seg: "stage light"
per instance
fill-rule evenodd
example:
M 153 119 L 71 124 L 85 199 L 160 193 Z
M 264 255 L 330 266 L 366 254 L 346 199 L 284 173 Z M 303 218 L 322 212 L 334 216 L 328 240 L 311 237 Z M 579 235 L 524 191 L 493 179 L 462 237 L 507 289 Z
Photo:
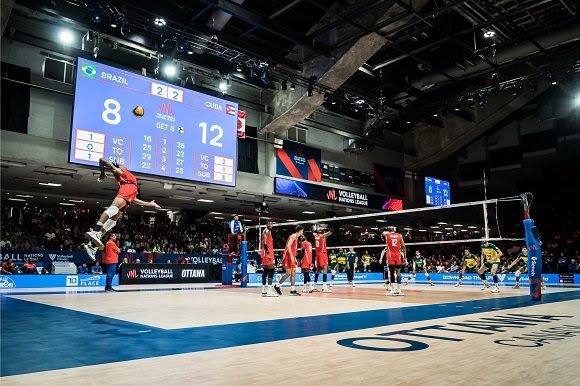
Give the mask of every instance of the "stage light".
M 100 23 L 102 21 L 102 17 L 98 14 L 94 14 L 92 17 L 92 21 L 95 23 Z
M 166 25 L 166 21 L 162 18 L 155 18 L 154 20 L 154 24 L 159 27 L 162 27 Z
M 219 89 L 222 93 L 222 94 L 226 94 L 227 92 L 227 81 L 225 79 L 221 79 L 218 85 Z
M 487 31 L 485 31 L 483 35 L 485 38 L 490 39 L 494 37 L 495 35 L 495 31 L 489 30 Z
M 163 71 L 166 76 L 171 78 L 175 76 L 177 74 L 177 70 L 176 66 L 172 63 L 168 63 L 163 67 Z
M 115 28 L 119 25 L 118 24 L 117 20 L 113 19 L 110 23 L 110 27 Z
M 187 50 L 187 54 L 191 55 L 195 52 L 194 51 L 192 46 L 188 46 Z
M 74 36 L 72 32 L 70 30 L 64 29 L 59 33 L 59 38 L 62 43 L 66 45 L 68 45 L 72 44 L 74 40 Z
M 242 72 L 242 68 L 241 65 L 238 64 L 236 67 L 236 71 L 238 72 Z

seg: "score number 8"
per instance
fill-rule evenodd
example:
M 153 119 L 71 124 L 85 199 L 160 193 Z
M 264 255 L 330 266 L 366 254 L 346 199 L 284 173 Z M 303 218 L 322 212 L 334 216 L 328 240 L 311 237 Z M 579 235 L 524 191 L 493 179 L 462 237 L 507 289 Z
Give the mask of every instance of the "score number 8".
M 118 125 L 121 121 L 121 114 L 120 116 L 121 104 L 117 100 L 110 98 L 104 101 L 104 110 L 101 115 L 104 122 L 113 125 Z

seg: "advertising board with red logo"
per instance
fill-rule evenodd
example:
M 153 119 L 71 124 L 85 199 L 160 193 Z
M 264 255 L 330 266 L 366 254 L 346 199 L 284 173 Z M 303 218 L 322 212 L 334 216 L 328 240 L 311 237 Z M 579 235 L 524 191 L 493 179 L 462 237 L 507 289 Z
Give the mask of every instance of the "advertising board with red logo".
M 403 201 L 399 199 L 364 193 L 339 188 L 329 187 L 277 177 L 275 180 L 275 193 L 283 195 L 315 200 L 350 206 L 366 207 L 371 209 L 395 211 L 403 209 Z

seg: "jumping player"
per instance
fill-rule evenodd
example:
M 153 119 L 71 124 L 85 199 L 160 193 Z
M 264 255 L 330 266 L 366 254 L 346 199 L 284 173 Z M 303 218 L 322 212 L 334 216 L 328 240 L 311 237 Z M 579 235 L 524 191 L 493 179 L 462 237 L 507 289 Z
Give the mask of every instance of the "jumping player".
M 406 280 L 404 284 L 406 287 L 411 279 L 415 279 L 416 275 L 416 269 L 423 271 L 431 286 L 436 285 L 432 281 L 427 270 L 427 266 L 425 257 L 421 255 L 419 250 L 416 250 L 415 254 L 412 261 L 413 269 L 411 274 Z
M 483 282 L 483 287 L 480 289 L 484 290 L 490 287 L 490 286 L 486 279 L 485 272 L 489 269 L 493 277 L 493 280 L 495 285 L 491 292 L 495 293 L 499 292 L 497 272 L 501 263 L 501 257 L 503 254 L 499 248 L 487 240 L 485 240 L 481 246 L 481 262 L 482 264 L 478 271 L 478 273 Z
M 323 275 L 323 285 L 322 292 L 332 292 L 330 288 L 327 287 L 327 275 L 329 262 L 327 248 L 326 239 L 332 234 L 332 230 L 328 229 L 325 231 L 319 228 L 315 236 L 316 263 L 317 269 L 315 275 L 314 283 L 314 287 L 312 291 L 317 291 L 316 287 L 319 275 L 322 271 Z
M 275 272 L 275 261 L 272 230 L 273 224 L 270 220 L 266 225 L 266 227 L 262 233 L 262 240 L 261 259 L 263 267 L 262 280 L 262 296 L 269 297 L 277 297 L 278 295 L 273 291 L 272 286 L 273 277 Z M 266 279 L 268 284 L 266 287 Z
M 275 285 L 274 288 L 279 295 L 282 295 L 280 287 L 283 282 L 289 277 L 291 278 L 291 287 L 290 296 L 300 296 L 300 293 L 297 292 L 295 288 L 295 278 L 297 263 L 297 259 L 296 259 L 298 247 L 298 241 L 303 232 L 303 226 L 297 225 L 294 232 L 288 238 L 283 255 L 283 265 L 286 270 L 285 274 L 280 279 Z
M 304 286 L 302 292 L 307 292 L 307 288 L 306 287 L 308 283 L 310 288 L 309 287 L 308 293 L 313 291 L 313 286 L 310 277 L 310 271 L 312 264 L 312 245 L 307 239 L 304 235 L 301 238 L 301 242 L 302 256 L 300 265 L 302 273 L 304 277 L 304 282 L 303 280 Z
M 401 268 L 405 261 L 405 244 L 402 235 L 396 232 L 396 228 L 393 226 L 388 226 L 382 234 L 386 243 L 386 253 L 391 280 L 395 281 L 394 289 L 388 294 L 392 296 L 403 296 L 402 292 L 400 291 L 401 279 Z M 380 262 L 382 264 L 382 258 Z
M 466 271 L 473 272 L 477 272 L 478 256 L 473 254 L 472 254 L 468 248 L 466 248 L 462 257 L 462 266 L 461 270 L 459 274 L 459 278 L 458 283 L 456 283 L 455 287 L 458 287 L 462 285 L 462 280 L 463 276 Z
M 107 168 L 114 176 L 119 185 L 119 190 L 110 207 L 105 210 L 101 215 L 95 227 L 86 232 L 86 235 L 96 247 L 92 247 L 91 243 L 83 245 L 85 250 L 93 261 L 95 261 L 95 254 L 97 249 L 103 249 L 104 245 L 101 240 L 103 236 L 115 226 L 118 220 L 129 206 L 133 202 L 139 205 L 157 208 L 158 209 L 162 208 L 153 200 L 148 202 L 137 199 L 138 192 L 137 179 L 126 167 L 111 163 L 101 157 L 99 164 L 101 172 L 98 181 L 101 182 L 107 177 L 105 172 Z

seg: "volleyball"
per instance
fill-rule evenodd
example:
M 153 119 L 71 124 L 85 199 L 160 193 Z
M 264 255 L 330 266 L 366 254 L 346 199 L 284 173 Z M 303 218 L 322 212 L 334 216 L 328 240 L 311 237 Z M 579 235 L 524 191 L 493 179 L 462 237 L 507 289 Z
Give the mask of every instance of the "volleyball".
M 144 107 L 140 106 L 136 106 L 133 110 L 133 114 L 138 117 L 140 117 L 144 116 Z
M 177 130 L 179 132 L 177 133 L 183 134 L 185 130 L 184 129 L 182 126 L 179 126 Z

